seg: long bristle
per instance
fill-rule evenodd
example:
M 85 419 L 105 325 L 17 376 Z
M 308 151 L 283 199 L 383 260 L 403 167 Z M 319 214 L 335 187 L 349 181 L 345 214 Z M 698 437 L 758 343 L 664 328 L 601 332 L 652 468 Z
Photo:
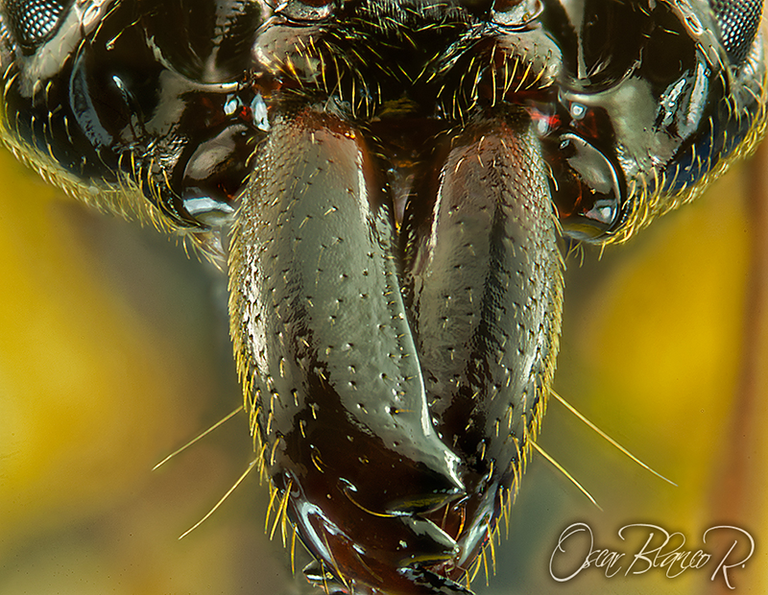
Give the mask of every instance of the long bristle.
M 208 428 L 200 434 L 167 456 L 161 461 L 152 468 L 153 472 L 163 465 L 171 459 L 185 450 L 189 447 L 197 442 L 238 414 L 243 410 L 243 406 L 241 406 L 231 412 L 226 416 Z
M 222 497 L 207 514 L 188 530 L 178 537 L 179 541 L 182 539 L 198 527 L 211 516 L 245 479 L 250 472 L 254 467 L 257 461 L 255 458 L 248 465 L 246 469 L 233 485 Z
M 555 399 L 561 403 L 572 413 L 590 428 L 633 461 L 645 469 L 666 482 L 676 487 L 678 485 L 659 473 L 645 463 L 598 427 L 562 397 L 554 391 L 550 389 L 550 393 Z
M 538 452 L 559 471 L 581 491 L 599 510 L 603 510 L 586 488 L 580 483 L 561 465 L 535 442 L 531 441 L 529 442 L 534 449 Z

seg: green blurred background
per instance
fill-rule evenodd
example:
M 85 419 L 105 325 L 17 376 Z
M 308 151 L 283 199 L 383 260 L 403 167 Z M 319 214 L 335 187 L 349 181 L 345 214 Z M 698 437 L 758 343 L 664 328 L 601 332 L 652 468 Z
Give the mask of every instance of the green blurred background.
M 89 594 L 155 595 L 168 593 L 285 595 L 302 592 L 302 583 L 292 581 L 288 553 L 263 535 L 266 496 L 256 477 L 249 477 L 210 520 L 179 542 L 176 538 L 203 516 L 244 470 L 252 454 L 243 414 L 153 473 L 153 464 L 238 406 L 241 400 L 228 343 L 223 278 L 153 230 L 90 211 L 57 193 L 1 152 L 0 157 L 0 301 L 0 594 Z M 768 521 L 766 517 L 766 413 L 764 279 L 763 247 L 762 191 L 749 185 L 762 171 L 753 166 L 736 169 L 697 203 L 665 218 L 625 246 L 569 260 L 563 341 L 555 389 L 608 433 L 680 487 L 667 485 L 619 453 L 554 401 L 550 405 L 540 444 L 590 490 L 603 509 L 597 509 L 539 455 L 533 459 L 512 514 L 509 538 L 496 548 L 497 572 L 487 587 L 481 573 L 475 584 L 478 595 L 545 594 L 695 594 L 728 592 L 720 581 L 710 582 L 711 566 L 669 580 L 659 568 L 637 576 L 607 578 L 593 567 L 563 585 L 549 578 L 548 562 L 560 533 L 573 522 L 590 523 L 598 546 L 633 553 L 642 543 L 621 541 L 616 533 L 623 525 L 645 521 L 686 535 L 688 549 L 700 549 L 702 533 L 713 524 L 734 524 L 751 532 L 758 550 L 744 568 L 731 571 L 736 593 L 768 593 Z M 724 552 L 722 539 L 710 551 Z

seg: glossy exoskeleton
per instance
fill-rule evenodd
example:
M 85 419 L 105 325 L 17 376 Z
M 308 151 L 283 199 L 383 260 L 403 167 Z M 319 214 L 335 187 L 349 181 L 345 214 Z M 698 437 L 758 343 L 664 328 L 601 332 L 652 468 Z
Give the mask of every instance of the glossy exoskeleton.
M 304 570 L 310 582 L 337 593 L 430 595 L 470 592 L 465 581 L 514 498 L 546 406 L 558 346 L 563 288 L 562 248 L 567 241 L 622 242 L 658 215 L 694 198 L 736 158 L 752 151 L 765 127 L 766 93 L 761 0 L 582 0 L 289 0 L 279 5 L 247 0 L 6 0 L 2 5 L 0 60 L 3 68 L 2 133 L 6 146 L 45 177 L 89 204 L 142 219 L 189 238 L 213 259 L 226 259 L 229 273 L 231 333 L 261 470 L 270 479 L 273 515 L 290 526 L 317 561 Z

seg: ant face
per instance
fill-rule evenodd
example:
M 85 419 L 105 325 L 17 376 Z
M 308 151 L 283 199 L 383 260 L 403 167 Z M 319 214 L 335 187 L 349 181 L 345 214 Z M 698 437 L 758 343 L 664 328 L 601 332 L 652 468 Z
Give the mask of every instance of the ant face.
M 371 2 L 329 3 L 290 2 L 283 5 L 109 2 L 46 6 L 41 17 L 25 4 L 7 6 L 3 14 L 4 138 L 8 146 L 45 176 L 89 204 L 146 219 L 185 238 L 228 272 L 230 332 L 255 454 L 251 464 L 268 484 L 267 528 L 270 536 L 304 545 L 313 559 L 303 570 L 308 580 L 328 592 L 400 595 L 467 595 L 472 577 L 495 559 L 496 542 L 533 451 L 550 458 L 537 440 L 547 402 L 557 395 L 552 384 L 561 328 L 565 255 L 576 241 L 601 245 L 623 242 L 658 215 L 693 199 L 736 158 L 753 150 L 765 126 L 764 50 L 757 29 L 761 5 L 695 7 L 680 3 L 544 4 L 537 1 L 487 5 Z M 173 312 L 187 299 L 181 290 L 168 305 Z M 631 357 L 618 358 L 615 369 L 628 370 Z M 90 317 L 95 307 L 70 308 Z M 187 370 L 169 359 L 165 369 Z

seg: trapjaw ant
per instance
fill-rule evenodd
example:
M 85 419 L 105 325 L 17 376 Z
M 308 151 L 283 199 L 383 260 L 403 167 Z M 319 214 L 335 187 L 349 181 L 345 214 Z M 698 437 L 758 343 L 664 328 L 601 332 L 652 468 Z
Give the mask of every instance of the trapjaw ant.
M 0 58 L 3 67 L 2 134 L 6 146 L 45 177 L 86 202 L 181 234 L 213 259 L 226 260 L 229 272 L 231 333 L 261 472 L 269 478 L 275 527 L 291 528 L 317 561 L 304 570 L 309 581 L 331 592 L 364 595 L 441 595 L 469 593 L 468 579 L 512 503 L 543 416 L 555 367 L 562 306 L 564 245 L 572 240 L 602 244 L 626 240 L 656 216 L 693 199 L 736 158 L 751 152 L 764 131 L 766 106 L 765 64 L 759 27 L 763 1 L 677 0 L 409 0 L 290 0 L 276 7 L 259 1 L 149 0 L 6 1 L 0 5 Z

